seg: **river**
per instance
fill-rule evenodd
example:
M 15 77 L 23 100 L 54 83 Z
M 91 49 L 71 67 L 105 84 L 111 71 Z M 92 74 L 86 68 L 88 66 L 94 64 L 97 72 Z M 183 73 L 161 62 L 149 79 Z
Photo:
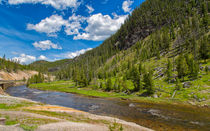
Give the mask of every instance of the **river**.
M 17 87 L 10 87 L 5 91 L 12 96 L 25 98 L 44 103 L 54 105 L 58 105 L 88 112 L 95 114 L 102 115 L 111 116 L 115 117 L 129 121 L 134 122 L 143 126 L 157 130 L 210 130 L 210 112 L 209 108 L 203 108 L 174 105 L 151 104 L 145 103 L 138 103 L 126 100 L 98 98 L 87 97 L 79 95 L 68 93 L 57 92 L 49 91 L 43 91 L 35 89 L 28 88 L 25 86 L 21 86 Z

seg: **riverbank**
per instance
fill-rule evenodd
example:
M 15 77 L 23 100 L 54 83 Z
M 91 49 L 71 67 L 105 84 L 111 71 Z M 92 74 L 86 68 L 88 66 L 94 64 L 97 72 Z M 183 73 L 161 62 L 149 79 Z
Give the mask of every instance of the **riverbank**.
M 65 130 L 86 131 L 93 131 L 97 130 L 98 131 L 119 130 L 138 131 L 140 130 L 145 131 L 149 131 L 150 129 L 140 126 L 134 123 L 124 121 L 116 118 L 104 116 L 95 115 L 81 111 L 70 108 L 63 107 L 59 106 L 48 105 L 21 98 L 0 95 L 0 117 L 5 119 L 4 125 L 0 125 L 0 131 L 7 130 L 19 130 L 17 131 L 26 130 L 61 130 Z
M 190 105 L 202 107 L 207 107 L 207 109 L 210 105 L 210 101 L 208 92 L 209 92 L 209 87 L 204 90 L 202 90 L 203 94 L 203 96 L 206 92 L 208 95 L 205 101 L 198 101 L 195 99 L 183 99 L 179 97 L 170 98 L 172 97 L 168 96 L 170 97 L 155 97 L 157 96 L 151 97 L 141 97 L 137 95 L 139 94 L 130 94 L 130 95 L 123 93 L 109 92 L 105 92 L 102 90 L 91 88 L 92 87 L 78 88 L 76 87 L 74 82 L 70 81 L 56 81 L 48 83 L 43 83 L 33 84 L 29 85 L 29 88 L 31 88 L 48 91 L 56 91 L 68 93 L 73 93 L 86 96 L 93 97 L 112 98 L 116 98 L 138 102 L 143 102 L 153 104 L 161 104 L 165 105 L 169 104 L 178 105 L 178 106 L 183 105 L 185 106 Z M 184 93 L 188 92 L 189 94 L 189 91 L 186 91 L 182 93 Z M 179 96 L 181 91 L 179 92 Z

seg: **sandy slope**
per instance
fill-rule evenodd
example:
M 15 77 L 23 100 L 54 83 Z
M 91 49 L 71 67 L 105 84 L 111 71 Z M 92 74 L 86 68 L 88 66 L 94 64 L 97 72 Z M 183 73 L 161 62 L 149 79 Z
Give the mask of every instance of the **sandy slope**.
M 6 72 L 2 70 L 0 72 L 0 80 L 23 80 L 24 78 L 26 79 L 30 78 L 33 74 L 34 75 L 39 73 L 35 71 L 31 71 L 25 70 L 23 71 L 19 70 L 16 72 Z

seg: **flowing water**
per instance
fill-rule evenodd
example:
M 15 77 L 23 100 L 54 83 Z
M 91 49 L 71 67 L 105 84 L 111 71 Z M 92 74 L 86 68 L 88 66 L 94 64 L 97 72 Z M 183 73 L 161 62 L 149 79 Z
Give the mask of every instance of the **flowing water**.
M 76 109 L 88 112 L 95 114 L 110 116 L 116 117 L 128 121 L 134 122 L 140 125 L 157 130 L 203 130 L 210 130 L 210 112 L 209 108 L 203 108 L 183 106 L 176 105 L 158 104 L 138 103 L 130 101 L 125 100 L 113 99 L 97 98 L 87 97 L 79 95 L 68 93 L 57 92 L 47 91 L 42 91 L 40 90 L 27 88 L 26 86 L 21 86 L 17 87 L 10 87 L 5 91 L 12 96 L 20 97 L 25 98 L 44 103 L 54 105 L 58 105 L 66 107 L 70 107 Z

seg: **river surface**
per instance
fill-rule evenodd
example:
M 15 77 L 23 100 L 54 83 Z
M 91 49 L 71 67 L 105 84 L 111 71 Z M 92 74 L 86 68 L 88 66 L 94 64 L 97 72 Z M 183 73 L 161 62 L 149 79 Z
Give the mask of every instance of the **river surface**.
M 58 105 L 88 112 L 95 114 L 102 115 L 111 116 L 115 117 L 136 123 L 143 126 L 157 130 L 180 130 L 178 131 L 185 130 L 205 130 L 210 131 L 210 112 L 209 108 L 205 108 L 189 107 L 177 105 L 158 104 L 138 103 L 130 101 L 125 100 L 113 99 L 97 98 L 87 97 L 79 95 L 68 93 L 57 92 L 49 91 L 42 91 L 40 90 L 27 88 L 26 86 L 21 86 L 17 87 L 10 87 L 5 91 L 12 96 L 20 97 L 48 104 L 54 105 Z

